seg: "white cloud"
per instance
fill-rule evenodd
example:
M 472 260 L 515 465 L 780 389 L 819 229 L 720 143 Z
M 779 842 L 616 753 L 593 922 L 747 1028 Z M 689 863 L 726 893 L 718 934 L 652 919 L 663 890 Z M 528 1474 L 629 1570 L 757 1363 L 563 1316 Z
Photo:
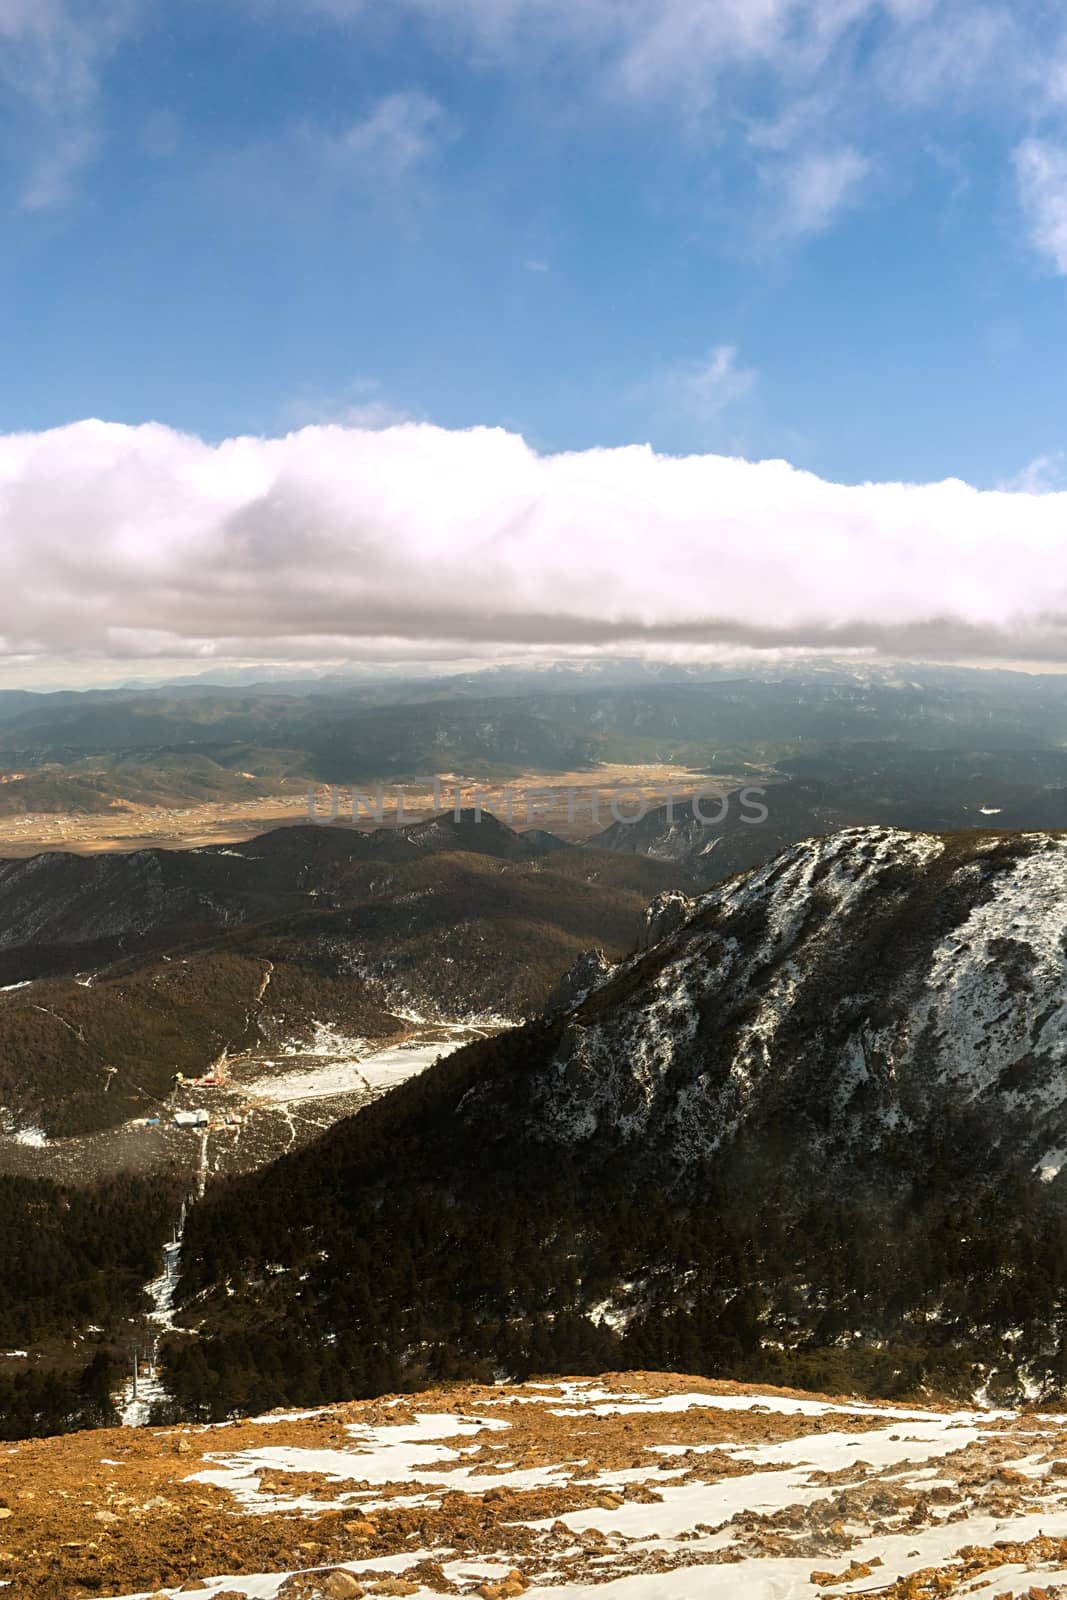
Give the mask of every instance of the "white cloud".
M 786 50 L 794 22 L 806 8 L 791 0 L 721 0 L 717 5 L 700 5 L 691 0 L 653 0 L 623 8 L 626 22 L 620 32 L 614 80 L 623 91 L 633 95 L 663 94 L 681 89 L 692 101 L 710 102 L 723 74 L 736 67 L 776 61 Z M 611 7 L 595 8 L 608 33 L 614 32 Z
M 437 101 L 420 91 L 406 91 L 391 94 L 379 100 L 366 115 L 341 132 L 325 137 L 323 142 L 330 160 L 341 169 L 355 172 L 362 176 L 389 181 L 402 177 L 435 153 L 446 132 L 445 112 Z
M 506 62 L 527 68 L 568 52 L 584 58 L 604 83 L 618 93 L 638 97 L 676 93 L 681 87 L 690 99 L 707 102 L 720 78 L 742 64 L 758 65 L 825 40 L 825 49 L 854 18 L 822 0 L 628 0 L 399 0 L 398 8 L 420 19 L 443 44 L 457 46 L 485 64 Z M 364 25 L 368 10 L 362 0 L 310 0 L 310 9 L 343 24 Z M 869 12 L 881 9 L 881 0 L 847 0 L 848 11 Z
M 763 85 L 786 92 L 787 102 L 815 91 L 822 100 L 839 101 L 863 84 L 884 99 L 928 103 L 1018 81 L 1018 73 L 1050 68 L 1049 39 L 1058 35 L 1058 18 L 1038 0 L 1023 0 L 1013 7 L 1000 0 L 396 0 L 395 11 L 420 20 L 444 47 L 461 49 L 483 64 L 516 64 L 524 70 L 567 55 L 582 60 L 595 80 L 616 93 L 635 98 L 670 96 L 673 103 L 708 105 L 742 73 L 763 73 Z M 370 9 L 365 0 L 306 0 L 304 9 L 342 24 L 365 26 Z
M 1051 262 L 1057 273 L 1067 275 L 1067 147 L 1048 140 L 1029 138 L 1019 145 L 1015 153 L 1015 168 L 1020 200 L 1034 247 Z
M 140 12 L 140 0 L 0 0 L 0 100 L 12 118 L 18 118 L 22 137 L 9 138 L 9 159 L 22 162 L 20 201 L 31 210 L 60 205 L 68 198 L 72 183 L 99 147 L 98 106 L 101 73 L 108 59 L 135 24 Z
M 662 379 L 662 390 L 669 407 L 698 421 L 712 421 L 727 408 L 750 394 L 758 381 L 756 371 L 738 366 L 738 349 L 730 343 L 713 347 L 703 359 L 670 369 Z
M 280 420 L 289 428 L 336 424 L 354 429 L 377 430 L 417 420 L 411 411 L 396 404 L 384 393 L 381 384 L 373 378 L 355 377 L 340 390 L 328 391 L 314 386 L 302 389 L 282 408 Z
M 820 233 L 865 199 L 874 162 L 862 152 L 892 143 L 893 131 L 918 113 L 950 116 L 993 99 L 1019 106 L 1051 70 L 1050 38 L 1058 31 L 1035 0 L 1014 9 L 996 0 L 396 0 L 397 28 L 419 23 L 439 47 L 463 55 L 471 65 L 536 76 L 539 99 L 564 94 L 571 102 L 578 82 L 587 108 L 658 108 L 678 117 L 690 138 L 722 139 L 746 125 L 759 193 L 745 232 L 756 249 Z M 320 16 L 365 27 L 368 12 L 361 0 L 308 0 Z
M 903 25 L 894 30 L 874 59 L 875 85 L 887 101 L 919 107 L 957 108 L 979 98 L 986 100 L 1017 97 L 1023 83 L 1049 70 L 1038 12 L 1024 4 L 1012 8 L 1001 4 L 980 4 L 973 0 L 939 0 L 938 4 L 925 6 L 901 17 Z
M 979 491 L 961 482 L 840 486 L 776 461 L 756 463 L 710 455 L 665 459 L 644 446 L 543 457 L 501 429 L 458 432 L 411 424 L 376 432 L 315 426 L 279 439 L 238 438 L 214 446 L 162 427 L 85 422 L 49 432 L 0 437 L 0 540 L 5 551 L 5 583 L 0 591 L 0 637 L 7 656 L 338 656 L 387 640 L 414 655 L 445 644 L 592 647 L 630 642 L 653 644 L 872 647 L 895 651 L 1067 659 L 1067 496 Z
M 1062 451 L 1054 451 L 1032 459 L 1025 467 L 997 487 L 1006 492 L 1034 494 L 1044 494 L 1067 488 L 1067 458 Z
M 76 125 L 64 131 L 54 130 L 51 138 L 35 158 L 25 176 L 20 198 L 24 208 L 31 211 L 51 209 L 65 204 L 70 197 L 76 180 L 92 161 L 101 145 L 97 130 L 88 125 Z
M 1039 0 L 395 0 L 390 10 L 398 34 L 416 24 L 437 47 L 460 55 L 475 68 L 507 70 L 536 81 L 538 100 L 561 104 L 580 92 L 584 110 L 657 107 L 677 117 L 689 136 L 723 141 L 746 126 L 764 204 L 779 205 L 778 239 L 818 233 L 867 196 L 864 181 L 874 164 L 889 171 L 905 147 L 920 152 L 930 139 L 932 117 L 948 142 L 973 112 L 993 118 L 1020 138 L 1037 112 L 1061 110 L 1067 98 L 1067 37 L 1061 9 Z M 371 12 L 366 0 L 305 0 L 305 10 L 363 28 Z M 780 161 L 761 160 L 759 152 L 778 152 Z M 862 151 L 876 152 L 875 164 Z
M 809 151 L 786 163 L 771 176 L 772 191 L 777 203 L 773 231 L 788 236 L 797 237 L 825 231 L 843 210 L 858 203 L 865 181 L 872 171 L 872 163 L 857 150 L 848 148 Z

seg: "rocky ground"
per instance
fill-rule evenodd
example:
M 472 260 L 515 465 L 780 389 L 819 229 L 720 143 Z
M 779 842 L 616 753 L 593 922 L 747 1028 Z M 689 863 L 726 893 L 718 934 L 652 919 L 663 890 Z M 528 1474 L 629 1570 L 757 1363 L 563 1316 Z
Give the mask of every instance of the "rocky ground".
M 198 1594 L 213 1600 L 356 1600 L 361 1596 L 477 1595 L 489 1600 L 614 1597 L 618 1600 L 789 1600 L 878 1595 L 890 1600 L 1067 1596 L 1067 1416 L 860 1404 L 667 1375 L 628 1373 L 602 1379 L 459 1388 L 205 1427 L 105 1431 L 11 1445 L 0 1456 L 0 1577 L 11 1600 Z

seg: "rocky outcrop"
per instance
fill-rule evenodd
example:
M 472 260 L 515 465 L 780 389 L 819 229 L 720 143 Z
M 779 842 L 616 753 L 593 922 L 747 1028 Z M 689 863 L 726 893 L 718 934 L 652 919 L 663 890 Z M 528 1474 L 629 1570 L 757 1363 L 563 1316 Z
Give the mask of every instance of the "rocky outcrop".
M 649 943 L 655 943 L 678 931 L 691 917 L 696 908 L 697 901 L 676 890 L 669 890 L 658 895 L 650 904 L 646 913 L 646 932 Z
M 546 1004 L 546 1013 L 551 1015 L 572 1009 L 586 999 L 591 992 L 607 982 L 615 970 L 615 966 L 600 947 L 582 953 L 563 977 Z

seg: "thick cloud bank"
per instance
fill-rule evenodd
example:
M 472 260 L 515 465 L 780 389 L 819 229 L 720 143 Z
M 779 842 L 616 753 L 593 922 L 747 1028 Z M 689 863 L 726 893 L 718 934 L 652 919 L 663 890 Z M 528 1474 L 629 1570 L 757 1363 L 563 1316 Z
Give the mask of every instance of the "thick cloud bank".
M 1067 495 L 977 491 L 961 482 L 838 486 L 777 461 L 755 463 L 714 456 L 666 458 L 643 446 L 539 457 L 520 437 L 498 430 L 455 432 L 414 424 L 375 431 L 315 426 L 281 439 L 237 438 L 214 446 L 157 425 L 133 427 L 89 421 L 47 432 L 0 437 L 0 654 L 111 656 L 292 653 L 333 657 L 378 643 L 580 647 L 631 644 L 875 647 L 900 652 L 1067 658 Z

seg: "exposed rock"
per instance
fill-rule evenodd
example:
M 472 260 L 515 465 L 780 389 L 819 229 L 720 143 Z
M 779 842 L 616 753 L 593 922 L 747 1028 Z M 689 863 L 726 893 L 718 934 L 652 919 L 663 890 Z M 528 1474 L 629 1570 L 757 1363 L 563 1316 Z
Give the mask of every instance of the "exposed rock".
M 698 902 L 678 891 L 670 890 L 661 893 L 651 902 L 646 912 L 646 931 L 649 942 L 654 943 L 678 931 L 694 913 Z
M 361 1600 L 365 1589 L 351 1573 L 341 1570 L 336 1570 L 328 1575 L 323 1582 L 323 1592 L 327 1600 Z
M 595 948 L 584 952 L 576 959 L 546 1003 L 546 1012 L 550 1014 L 568 1009 L 581 1003 L 592 992 L 608 981 L 615 969 L 602 949 Z
M 146 1430 L 122 1452 L 129 1510 L 150 1494 L 170 1509 L 164 1524 L 131 1517 L 121 1536 L 101 1536 L 95 1513 L 115 1490 L 115 1434 L 20 1442 L 0 1454 L 0 1493 L 13 1498 L 15 1482 L 51 1485 L 5 1530 L 0 1579 L 12 1600 L 111 1594 L 197 1594 L 228 1580 L 224 1596 L 277 1592 L 280 1600 L 350 1600 L 478 1592 L 483 1600 L 520 1600 L 529 1590 L 593 1592 L 598 1585 L 640 1588 L 649 1577 L 662 1595 L 701 1592 L 700 1567 L 729 1563 L 738 1597 L 774 1586 L 783 1561 L 829 1593 L 875 1591 L 891 1600 L 962 1600 L 978 1591 L 997 1593 L 1000 1570 L 1010 1568 L 1018 1595 L 1063 1600 L 1044 1577 L 1067 1568 L 1067 1540 L 1040 1533 L 1061 1515 L 1066 1429 L 1063 1415 L 966 1411 L 826 1400 L 789 1393 L 676 1375 L 633 1372 L 587 1380 L 459 1388 L 405 1396 L 402 1407 L 355 1402 L 313 1419 L 280 1416 L 203 1431 L 203 1448 L 222 1473 L 248 1471 L 253 1450 L 280 1456 L 294 1504 L 248 1503 L 228 1489 L 193 1481 L 163 1435 Z M 311 1455 L 328 1441 L 335 1483 L 344 1495 L 365 1493 L 377 1503 L 376 1569 L 355 1575 L 345 1567 L 345 1514 L 317 1504 L 324 1479 Z M 643 1518 L 637 1539 L 613 1516 L 603 1529 L 583 1526 L 594 1506 L 613 1511 L 640 1501 L 663 1456 L 685 1471 L 682 1481 L 707 1488 Z M 954 1537 L 941 1488 L 960 1504 L 961 1522 L 1016 1521 L 989 1547 L 973 1545 L 973 1526 Z M 477 1479 L 485 1469 L 508 1471 L 507 1502 L 465 1488 L 459 1462 Z M 727 1470 L 735 1479 L 730 1498 L 742 1509 L 717 1526 L 714 1486 Z M 455 1579 L 455 1559 L 486 1564 L 495 1577 Z M 605 1484 L 626 1470 L 626 1501 Z M 402 1460 L 417 1439 L 419 1460 Z M 591 1481 L 575 1480 L 579 1462 Z

